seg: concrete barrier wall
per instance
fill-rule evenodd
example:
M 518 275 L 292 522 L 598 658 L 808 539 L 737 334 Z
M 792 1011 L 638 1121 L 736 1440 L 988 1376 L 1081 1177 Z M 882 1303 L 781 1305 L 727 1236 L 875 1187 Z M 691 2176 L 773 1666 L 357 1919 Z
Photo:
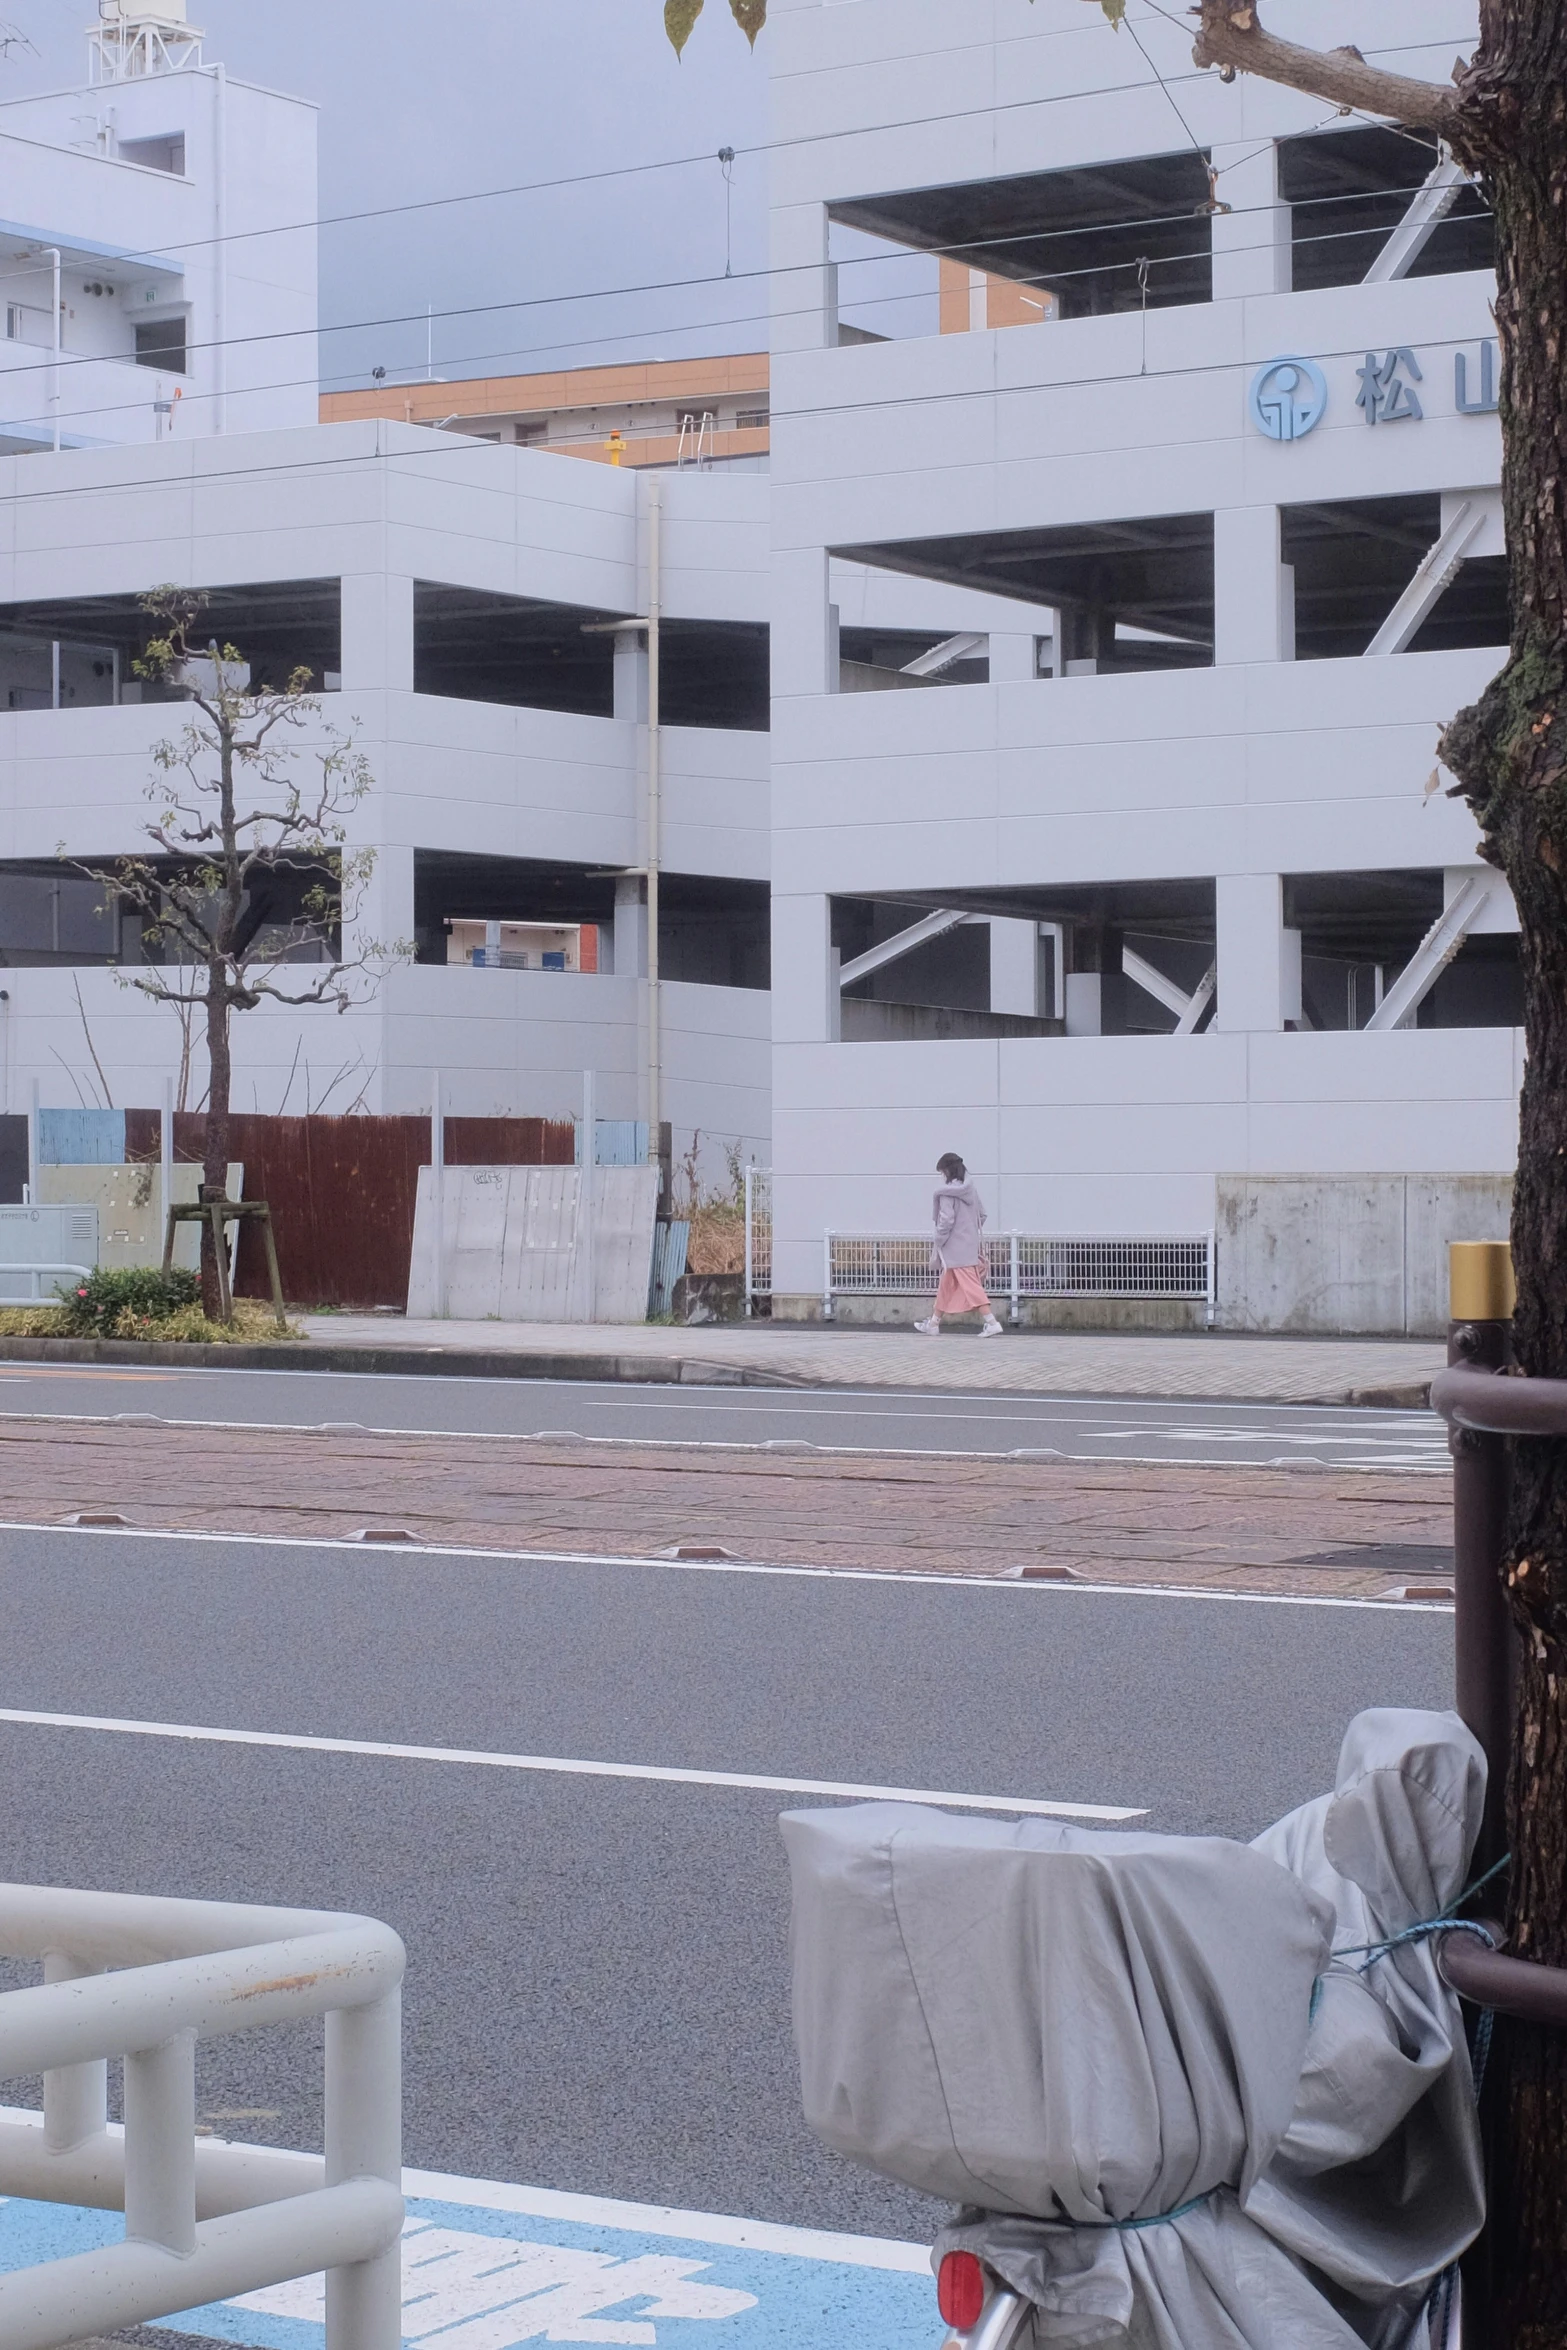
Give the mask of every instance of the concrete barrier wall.
M 1448 1321 L 1447 1245 L 1450 1241 L 1506 1238 L 1510 1219 L 1512 1178 L 1498 1175 L 1389 1175 L 1226 1177 L 1217 1178 L 1219 1327 L 1231 1329 L 1309 1333 L 1398 1333 L 1438 1336 Z

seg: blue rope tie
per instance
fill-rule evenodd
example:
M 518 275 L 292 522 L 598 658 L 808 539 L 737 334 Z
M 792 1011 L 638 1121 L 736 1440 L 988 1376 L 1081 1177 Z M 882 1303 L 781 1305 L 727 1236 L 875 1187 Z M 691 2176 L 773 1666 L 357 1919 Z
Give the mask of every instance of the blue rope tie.
M 1120 2232 L 1136 2232 L 1173 2222 L 1208 2203 L 1224 2190 L 1221 2185 L 1192 2198 L 1164 2213 L 1120 2220 L 1115 2219 L 1075 2221 L 1066 2218 L 1040 2219 L 1033 2224 L 1054 2228 L 1108 2230 Z

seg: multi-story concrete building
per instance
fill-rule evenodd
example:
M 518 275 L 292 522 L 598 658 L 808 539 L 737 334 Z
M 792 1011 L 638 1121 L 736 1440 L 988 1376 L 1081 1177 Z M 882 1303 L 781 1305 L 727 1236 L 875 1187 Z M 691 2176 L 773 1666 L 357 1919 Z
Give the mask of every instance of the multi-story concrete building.
M 1439 1243 L 1497 1225 L 1514 1153 L 1521 1042 L 1514 912 L 1434 764 L 1438 727 L 1494 673 L 1507 638 L 1488 218 L 1435 148 L 1257 81 L 1197 74 L 1181 24 L 1138 4 L 1119 34 L 1081 0 L 774 0 L 773 713 L 775 1280 L 778 1311 L 820 1311 L 824 1234 L 918 1232 L 938 1152 L 960 1150 L 989 1198 L 993 1228 L 1042 1235 L 1219 1234 L 1222 1319 L 1388 1328 L 1440 1319 Z M 853 573 L 1000 596 L 1013 616 L 920 692 L 845 695 L 866 665 L 839 583 Z M 1382 62 L 1441 79 L 1476 29 L 1464 1 L 1382 0 L 1373 28 Z M 935 254 L 1035 297 L 1036 315 L 975 298 L 968 332 L 940 334 Z M 1278 0 L 1274 29 L 1323 46 L 1367 37 L 1365 8 Z
M 61 430 L 66 449 L 0 462 L 0 1022 L 9 1108 L 40 1083 L 149 1103 L 181 1054 L 171 1021 L 121 984 L 144 947 L 58 864 L 134 848 L 154 744 L 175 724 L 134 673 L 143 591 L 162 579 L 210 589 L 214 622 L 266 677 L 302 662 L 368 756 L 376 783 L 357 820 L 379 859 L 362 931 L 415 950 L 347 1019 L 264 1010 L 237 1022 L 240 1106 L 423 1108 L 440 1069 L 454 1110 L 561 1113 L 594 1068 L 604 1115 L 670 1119 L 676 1145 L 773 1159 L 775 1310 L 821 1312 L 836 1234 L 918 1234 L 940 1151 L 969 1160 L 1001 1233 L 1107 1241 L 1218 1232 L 1218 1316 L 1233 1324 L 1399 1328 L 1440 1320 L 1440 1243 L 1497 1228 L 1513 1158 L 1521 1049 L 1515 915 L 1434 761 L 1439 724 L 1492 674 L 1507 636 L 1488 218 L 1434 149 L 1263 85 L 1195 74 L 1180 26 L 1131 0 L 1136 43 L 1081 0 L 773 0 L 775 324 L 771 357 L 375 389 L 299 414 L 293 378 L 313 249 L 238 353 L 243 219 L 280 237 L 315 169 L 307 111 L 250 120 L 167 6 L 120 26 L 113 81 L 37 105 L 23 257 L 103 227 L 87 196 L 121 173 L 153 209 L 133 229 L 183 270 L 191 366 L 170 432 Z M 1441 74 L 1475 29 L 1464 0 L 1383 0 L 1387 58 Z M 1278 0 L 1279 29 L 1322 43 L 1365 35 L 1355 8 Z M 179 130 L 189 175 L 122 151 Z M 52 441 L 15 378 L 13 449 Z M 649 725 L 647 621 L 658 610 L 662 695 Z M 865 1294 L 836 1310 L 909 1315 L 912 1299 Z M 647 941 L 648 866 L 659 872 L 658 957 Z M 1124 1277 L 1089 1249 L 1085 1287 Z M 141 382 L 136 351 L 91 360 Z
M 156 1105 L 170 1076 L 195 1107 L 205 1080 L 175 1017 L 129 984 L 159 941 L 71 866 L 143 851 L 155 747 L 183 728 L 182 698 L 137 672 L 151 623 L 140 599 L 164 581 L 207 592 L 209 624 L 265 685 L 308 670 L 321 712 L 294 744 L 306 765 L 336 727 L 365 755 L 374 784 L 353 816 L 353 845 L 375 848 L 375 873 L 345 952 L 371 938 L 406 954 L 347 1016 L 269 1006 L 235 1020 L 238 1108 L 427 1110 L 438 1071 L 451 1112 L 569 1114 L 593 1070 L 603 1117 L 669 1122 L 678 1159 L 699 1135 L 707 1169 L 767 1151 L 767 679 L 766 484 L 692 465 L 662 480 L 392 421 L 317 423 L 314 111 L 224 79 L 175 1 L 106 3 L 86 88 L 0 109 L 0 130 L 26 226 L 10 231 L 18 287 L 61 265 L 63 352 L 26 306 L 0 387 L 10 421 L 0 472 L 0 1070 L 8 1110 L 42 1099 Z M 650 725 L 647 618 L 658 610 L 661 694 Z M 648 955 L 649 864 L 658 870 L 658 957 Z

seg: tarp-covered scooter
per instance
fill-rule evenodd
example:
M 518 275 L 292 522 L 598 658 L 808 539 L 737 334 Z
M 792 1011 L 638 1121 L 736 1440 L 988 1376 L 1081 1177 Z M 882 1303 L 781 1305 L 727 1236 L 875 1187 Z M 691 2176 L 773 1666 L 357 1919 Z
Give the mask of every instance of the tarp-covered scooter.
M 1430 1930 L 1462 1895 L 1485 1800 L 1483 1752 L 1455 1714 L 1381 1710 L 1359 1715 L 1344 1740 L 1335 1792 L 1283 1819 L 1253 1843 L 1081 1830 L 1036 1819 L 1010 1824 L 892 1803 L 792 1813 L 782 1823 L 793 1879 L 794 2013 L 806 2118 L 840 2153 L 959 2208 L 934 2248 L 943 2313 L 961 2350 L 1123 2343 L 1155 2350 L 1406 2350 L 1484 2218 L 1474 2085 L 1457 2000 L 1439 1975 Z

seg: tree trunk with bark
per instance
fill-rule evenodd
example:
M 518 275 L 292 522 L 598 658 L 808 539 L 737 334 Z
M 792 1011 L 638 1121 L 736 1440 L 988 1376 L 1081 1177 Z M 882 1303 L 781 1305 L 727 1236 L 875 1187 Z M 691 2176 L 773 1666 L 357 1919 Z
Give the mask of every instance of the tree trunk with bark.
M 1505 873 L 1518 909 L 1527 1049 L 1511 1242 L 1518 1290 L 1515 1341 L 1520 1369 L 1533 1376 L 1567 1377 L 1567 672 L 1567 0 L 1480 0 L 1481 45 L 1450 91 L 1381 73 L 1354 50 L 1318 53 L 1277 41 L 1259 25 L 1254 0 L 1203 0 L 1196 62 L 1255 72 L 1318 96 L 1440 132 L 1461 162 L 1481 177 L 1496 223 L 1503 483 L 1512 595 L 1510 658 L 1483 696 L 1446 728 L 1440 753 L 1480 826 L 1482 855 Z M 1526 1440 L 1514 1446 L 1506 1578 L 1522 1651 L 1509 1796 L 1512 1860 L 1507 1924 L 1513 1949 L 1536 1960 L 1567 1967 L 1567 1440 Z M 1490 2203 L 1492 2306 L 1484 2350 L 1567 2350 L 1567 2034 L 1513 2024 L 1497 2031 L 1499 2150 Z
M 1448 728 L 1442 751 L 1481 827 L 1484 853 L 1505 872 L 1519 911 L 1527 1044 L 1511 1242 L 1519 1292 L 1514 1339 L 1520 1367 L 1531 1375 L 1567 1379 L 1567 626 L 1567 413 L 1563 375 L 1567 314 L 1567 9 L 1562 0 L 1488 0 L 1482 49 L 1463 85 L 1459 156 L 1482 171 L 1496 218 L 1505 506 L 1513 598 L 1511 658 L 1483 697 Z M 1567 1442 L 1531 1439 L 1515 1445 L 1506 1576 L 1522 1648 L 1509 1805 L 1512 1856 L 1508 1928 L 1518 1954 L 1567 1967 Z M 1518 2350 L 1560 2350 L 1567 2341 L 1567 2034 L 1512 2025 L 1497 2037 L 1505 2126 L 1491 2209 L 1496 2338 Z

